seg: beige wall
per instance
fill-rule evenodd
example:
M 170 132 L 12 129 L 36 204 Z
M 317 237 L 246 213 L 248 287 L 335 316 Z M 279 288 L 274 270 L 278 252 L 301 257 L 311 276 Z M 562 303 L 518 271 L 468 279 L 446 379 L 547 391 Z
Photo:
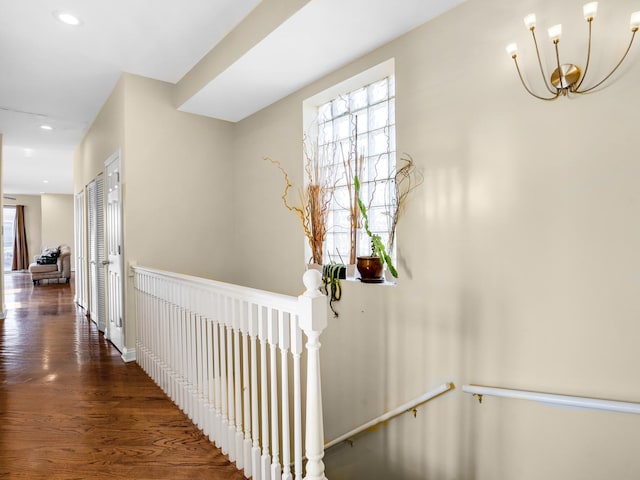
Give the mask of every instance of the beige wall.
M 74 243 L 74 202 L 73 195 L 55 194 L 43 194 L 41 198 L 42 226 L 42 245 L 57 246 L 63 244 L 71 246 L 73 253 Z M 75 254 L 71 255 L 71 268 L 75 271 Z
M 124 257 L 125 266 L 132 262 L 150 267 L 210 277 L 225 278 L 230 267 L 232 237 L 221 233 L 231 231 L 231 124 L 176 111 L 173 105 L 173 85 L 125 73 L 76 152 L 76 189 L 80 188 L 104 168 L 104 162 L 117 148 L 121 151 L 122 173 Z M 131 321 L 125 324 L 125 347 L 135 347 L 135 324 Z M 125 285 L 126 318 L 133 319 L 132 285 Z
M 586 31 L 579 2 L 476 0 L 462 6 L 236 125 L 234 151 L 237 282 L 288 293 L 300 292 L 304 241 L 300 226 L 280 204 L 281 177 L 260 158 L 266 154 L 280 159 L 296 182 L 301 178 L 301 101 L 390 57 L 396 58 L 398 152 L 410 152 L 424 172 L 426 183 L 414 195 L 398 231 L 400 279 L 397 287 L 345 285 L 339 319 L 332 320 L 323 340 L 326 438 L 331 438 L 446 381 L 483 384 L 627 400 L 640 400 L 639 364 L 640 310 L 638 301 L 640 172 L 636 151 L 637 130 L 633 105 L 640 92 L 640 59 L 636 48 L 613 84 L 597 94 L 549 103 L 532 99 L 523 90 L 503 46 L 510 41 L 530 42 L 521 17 L 536 10 L 541 20 L 565 22 L 564 55 L 580 63 L 585 54 L 566 47 L 583 44 Z M 341 446 L 327 454 L 328 478 L 469 479 L 502 480 L 588 478 L 638 478 L 640 459 L 635 453 L 640 425 L 638 416 L 550 408 L 521 401 L 486 398 L 482 406 L 459 390 L 422 407 L 416 419 L 408 415 L 357 441 L 354 447 Z M 628 16 L 635 6 L 628 0 L 602 6 L 596 26 L 599 53 L 591 72 L 605 72 L 627 40 Z M 537 79 L 531 51 L 522 50 L 528 78 Z M 541 27 L 546 56 L 552 56 Z
M 81 191 L 104 170 L 104 162 L 117 150 L 124 147 L 125 139 L 125 93 L 124 76 L 118 82 L 113 91 L 100 111 L 83 139 L 74 152 L 74 192 L 77 193 Z

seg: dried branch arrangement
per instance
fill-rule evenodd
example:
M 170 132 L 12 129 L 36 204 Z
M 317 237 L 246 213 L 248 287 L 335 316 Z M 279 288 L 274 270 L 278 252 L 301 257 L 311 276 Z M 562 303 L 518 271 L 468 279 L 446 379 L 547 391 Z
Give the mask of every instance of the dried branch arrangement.
M 415 163 L 411 155 L 404 153 L 398 162 L 403 162 L 402 166 L 396 170 L 394 177 L 395 181 L 395 194 L 390 215 L 391 224 L 389 242 L 389 250 L 393 252 L 397 224 L 404 211 L 410 193 L 424 182 L 424 178 L 421 172 L 416 169 Z
M 264 160 L 273 163 L 282 173 L 286 184 L 281 199 L 286 208 L 290 211 L 296 213 L 300 220 L 312 253 L 311 262 L 322 265 L 323 261 L 323 248 L 326 236 L 327 224 L 327 218 L 334 188 L 333 182 L 333 176 L 330 168 L 321 168 L 318 161 L 317 148 L 313 143 L 308 141 L 305 135 L 303 146 L 305 161 L 304 169 L 306 178 L 305 187 L 298 190 L 298 205 L 291 205 L 288 200 L 289 190 L 293 187 L 288 174 L 279 161 L 265 156 Z

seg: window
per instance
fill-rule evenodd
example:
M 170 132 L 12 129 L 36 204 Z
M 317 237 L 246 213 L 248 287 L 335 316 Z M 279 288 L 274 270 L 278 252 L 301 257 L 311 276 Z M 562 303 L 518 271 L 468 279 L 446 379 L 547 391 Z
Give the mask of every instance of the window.
M 394 177 L 396 164 L 395 129 L 395 78 L 391 75 L 335 98 L 319 106 L 317 112 L 317 145 L 321 168 L 326 169 L 333 180 L 333 197 L 329 210 L 323 262 L 350 263 L 353 196 L 353 176 L 357 173 L 361 186 L 360 197 L 367 207 L 371 232 L 380 235 L 388 249 L 391 226 L 391 213 L 395 195 Z M 364 229 L 356 229 L 356 255 L 368 255 L 371 251 L 370 241 Z M 396 253 L 391 248 L 390 253 L 393 259 Z
M 12 270 L 14 238 L 15 234 L 14 229 L 14 225 L 16 210 L 14 206 L 4 206 L 3 211 L 4 243 L 3 247 L 4 251 L 4 265 L 5 271 L 10 271 Z

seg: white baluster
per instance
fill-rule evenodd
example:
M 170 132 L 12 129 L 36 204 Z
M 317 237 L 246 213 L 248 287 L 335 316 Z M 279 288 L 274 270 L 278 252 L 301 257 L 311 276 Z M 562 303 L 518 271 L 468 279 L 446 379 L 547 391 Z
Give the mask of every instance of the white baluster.
M 226 334 L 225 317 L 226 309 L 225 307 L 226 297 L 220 294 L 219 301 L 219 307 L 220 317 L 219 329 L 221 369 L 221 375 L 220 384 L 221 388 L 220 392 L 221 400 L 221 408 L 222 418 L 220 435 L 221 439 L 221 449 L 224 454 L 228 454 L 228 430 L 229 424 L 228 419 L 227 398 L 227 377 L 226 354 Z
M 199 394 L 200 406 L 199 413 L 201 428 L 204 434 L 208 437 L 209 431 L 207 423 L 208 383 L 208 359 L 207 336 L 207 328 L 206 319 L 203 313 L 202 304 L 202 300 L 204 297 L 204 292 L 196 289 L 194 301 L 196 306 L 196 313 L 199 321 L 200 329 L 200 339 L 199 343 L 200 353 L 200 358 L 198 366 L 199 376 Z
M 180 354 L 181 350 L 180 346 L 181 336 L 181 324 L 180 311 L 177 303 L 178 289 L 178 285 L 175 285 L 173 289 L 172 296 L 173 300 L 170 312 L 172 336 L 172 351 L 171 355 L 172 359 L 172 380 L 171 397 L 176 405 L 180 405 L 180 381 L 181 369 Z
M 196 383 L 195 394 L 196 406 L 195 417 L 198 419 L 196 424 L 200 430 L 204 430 L 204 418 L 203 414 L 204 398 L 204 394 L 203 390 L 205 383 L 204 376 L 204 365 L 206 364 L 203 346 L 204 331 L 202 327 L 203 324 L 201 314 L 198 309 L 197 300 L 197 290 L 192 290 L 192 302 L 195 322 L 196 350 L 194 353 L 195 360 L 195 373 Z
M 308 270 L 302 278 L 307 291 L 299 298 L 301 313 L 301 326 L 307 337 L 307 385 L 306 408 L 306 451 L 307 463 L 305 480 L 325 480 L 323 459 L 324 455 L 324 442 L 319 349 L 321 345 L 319 341 L 320 335 L 327 325 L 326 299 L 319 291 L 322 281 L 320 272 L 313 270 Z
M 176 315 L 177 313 L 179 328 L 179 338 L 177 342 L 177 346 L 179 351 L 179 368 L 180 368 L 178 377 L 179 381 L 178 405 L 184 413 L 185 407 L 188 369 L 187 352 L 186 347 L 188 340 L 188 336 L 186 312 L 181 301 L 181 299 L 183 292 L 183 287 L 179 285 L 176 292 L 175 303 Z
M 186 307 L 189 313 L 190 331 L 190 346 L 189 350 L 190 366 L 190 410 L 192 421 L 196 426 L 199 426 L 198 409 L 197 403 L 198 397 L 198 333 L 197 329 L 198 325 L 198 319 L 193 307 L 193 293 L 191 288 L 186 288 Z
M 243 470 L 245 462 L 244 459 L 242 421 L 242 372 L 240 342 L 241 312 L 239 302 L 235 299 L 232 300 L 233 310 L 234 351 L 234 373 L 235 395 L 235 407 L 236 417 L 235 440 L 236 466 L 239 470 Z
M 252 447 L 251 451 L 252 467 L 253 480 L 261 480 L 260 451 L 259 409 L 258 371 L 257 350 L 258 320 L 258 306 L 251 305 L 249 311 L 249 333 L 251 340 L 251 399 L 252 433 Z
M 244 431 L 243 451 L 244 463 L 244 473 L 247 478 L 252 477 L 251 438 L 251 398 L 249 368 L 250 368 L 249 347 L 249 314 L 248 310 L 250 306 L 243 302 L 242 306 L 241 325 L 241 331 L 243 335 L 242 340 L 242 364 L 243 372 L 242 377 L 243 403 L 244 421 L 243 419 Z
M 214 368 L 215 362 L 214 357 L 213 334 L 213 323 L 211 315 L 211 308 L 210 304 L 211 298 L 211 294 L 204 294 L 204 309 L 206 317 L 206 337 L 207 359 L 207 402 L 206 409 L 208 437 L 211 442 L 215 441 L 214 432 L 214 422 L 215 418 L 214 401 Z
M 185 312 L 187 331 L 187 341 L 185 348 L 187 363 L 187 376 L 185 410 L 186 416 L 194 422 L 194 411 L 193 406 L 195 379 L 194 362 L 195 342 L 195 333 L 194 335 L 195 324 L 192 311 L 189 306 L 189 301 L 190 293 L 186 284 L 183 288 L 183 296 L 181 300 L 181 305 Z
M 192 347 L 190 351 L 192 362 L 192 376 L 191 399 L 191 406 L 193 422 L 198 428 L 201 428 L 200 410 L 199 405 L 201 384 L 200 383 L 200 340 L 199 319 L 194 302 L 195 297 L 193 288 L 188 289 L 187 305 L 190 312 L 192 339 L 191 343 Z
M 262 445 L 261 468 L 261 480 L 270 480 L 269 432 L 268 388 L 267 365 L 267 350 L 268 320 L 264 311 L 264 307 L 260 306 L 258 311 L 259 317 L 260 358 L 261 378 L 261 407 L 262 429 Z
M 213 334 L 214 356 L 214 405 L 215 413 L 214 430 L 215 442 L 218 447 L 222 448 L 221 436 L 222 426 L 222 414 L 221 385 L 221 353 L 219 335 L 219 310 L 218 306 L 219 300 L 219 295 L 216 294 L 212 299 L 213 303 L 212 307 L 213 315 Z
M 281 480 L 281 468 L 279 460 L 279 431 L 278 392 L 277 353 L 278 331 L 278 321 L 283 312 L 278 310 L 275 314 L 273 310 L 269 308 L 269 324 L 268 328 L 270 351 L 270 362 L 271 372 L 270 376 L 271 382 L 271 454 L 272 459 L 271 468 L 271 480 Z
M 281 383 L 282 393 L 281 398 L 282 406 L 281 410 L 282 420 L 282 453 L 283 465 L 282 480 L 292 480 L 290 468 L 291 459 L 290 444 L 290 419 L 289 396 L 288 354 L 289 350 L 289 341 L 290 331 L 289 318 L 281 313 L 279 316 L 279 323 L 278 327 L 279 333 L 279 344 L 281 352 Z
M 302 480 L 303 476 L 302 431 L 302 408 L 301 395 L 302 391 L 301 380 L 301 368 L 300 366 L 303 342 L 302 341 L 302 331 L 299 326 L 299 317 L 294 317 L 291 323 L 291 350 L 293 358 L 293 372 L 294 380 L 293 384 L 294 392 L 294 466 L 295 480 Z
M 229 420 L 227 437 L 228 439 L 228 457 L 231 462 L 235 462 L 237 457 L 236 453 L 235 430 L 235 410 L 234 393 L 233 348 L 233 331 L 232 327 L 233 321 L 233 299 L 227 298 L 225 303 L 227 308 L 225 320 L 227 331 L 227 386 L 228 402 Z

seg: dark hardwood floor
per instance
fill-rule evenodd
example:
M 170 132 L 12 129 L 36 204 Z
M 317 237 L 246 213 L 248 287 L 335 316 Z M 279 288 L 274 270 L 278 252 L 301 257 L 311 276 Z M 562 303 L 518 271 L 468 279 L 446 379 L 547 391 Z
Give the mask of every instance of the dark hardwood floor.
M 73 302 L 73 283 L 32 286 L 28 274 L 14 273 L 5 275 L 7 318 L 0 321 L 0 479 L 209 479 L 243 479 L 243 475 L 208 441 L 135 363 L 124 364 L 116 349 L 98 332 L 96 327 Z

